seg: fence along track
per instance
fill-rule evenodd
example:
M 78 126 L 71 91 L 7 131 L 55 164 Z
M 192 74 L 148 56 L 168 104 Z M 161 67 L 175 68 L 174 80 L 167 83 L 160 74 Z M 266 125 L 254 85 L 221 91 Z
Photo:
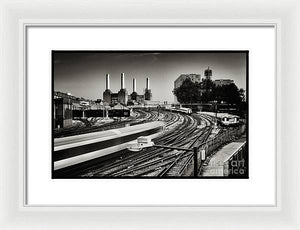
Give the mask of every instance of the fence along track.
M 203 161 L 204 162 L 210 158 L 215 151 L 223 145 L 231 141 L 237 137 L 242 135 L 242 131 L 243 129 L 242 127 L 238 127 L 233 129 L 224 131 L 220 134 L 215 137 L 215 138 L 208 140 L 200 145 L 199 144 L 199 149 L 205 149 L 206 153 L 205 158 L 202 162 L 200 158 L 201 157 L 198 153 L 198 159 L 199 167 L 198 172 L 200 172 L 201 173 L 203 165 Z M 193 167 L 194 163 L 194 158 L 190 157 L 186 163 L 185 163 L 183 168 L 180 171 L 180 176 L 189 176 L 185 174 L 190 171 L 191 167 Z

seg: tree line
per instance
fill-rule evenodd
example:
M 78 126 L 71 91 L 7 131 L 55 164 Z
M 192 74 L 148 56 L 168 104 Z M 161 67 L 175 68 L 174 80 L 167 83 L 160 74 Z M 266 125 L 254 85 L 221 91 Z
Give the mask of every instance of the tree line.
M 201 83 L 196 82 L 192 82 L 191 79 L 187 78 L 183 82 L 181 86 L 177 88 L 173 91 L 177 98 L 178 102 L 185 104 L 198 103 L 209 103 L 213 102 L 220 103 L 225 103 L 235 105 L 240 111 L 246 109 L 246 103 L 245 90 L 241 88 L 240 89 L 233 83 L 224 85 L 216 86 L 211 79 L 203 79 Z

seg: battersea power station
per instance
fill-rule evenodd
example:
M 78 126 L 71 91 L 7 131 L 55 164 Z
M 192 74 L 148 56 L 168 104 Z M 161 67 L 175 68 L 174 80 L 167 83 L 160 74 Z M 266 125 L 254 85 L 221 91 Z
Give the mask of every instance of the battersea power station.
M 116 104 L 120 103 L 126 105 L 129 103 L 127 102 L 143 103 L 146 101 L 151 101 L 152 97 L 152 93 L 151 92 L 149 78 L 146 78 L 146 87 L 143 95 L 138 95 L 136 91 L 136 80 L 137 79 L 133 78 L 133 86 L 132 93 L 128 95 L 128 91 L 125 87 L 125 74 L 121 72 L 121 87 L 119 91 L 120 92 L 114 93 L 110 90 L 110 75 L 106 73 L 106 88 L 104 92 L 103 93 L 103 101 L 109 104 Z

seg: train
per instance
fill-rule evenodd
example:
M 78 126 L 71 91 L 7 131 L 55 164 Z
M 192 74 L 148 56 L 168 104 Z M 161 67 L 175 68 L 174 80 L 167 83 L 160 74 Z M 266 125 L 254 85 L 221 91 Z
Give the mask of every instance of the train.
M 238 126 L 240 123 L 240 118 L 239 116 L 227 113 L 217 113 L 217 114 L 213 112 L 198 112 L 198 114 L 207 115 L 211 117 L 216 117 L 217 115 L 217 121 L 219 125 L 228 127 L 231 126 Z
M 240 121 L 239 123 L 239 116 L 235 115 L 233 115 L 226 113 L 222 113 L 218 115 L 217 116 L 218 122 L 219 122 L 221 126 L 235 126 L 239 125 Z
M 147 136 L 154 138 L 159 135 L 165 128 L 165 124 L 159 121 L 155 121 L 142 124 L 116 129 L 104 131 L 90 133 L 54 139 L 54 147 L 52 155 L 54 166 L 54 171 L 62 169 L 82 163 L 114 153 L 127 148 L 128 144 L 141 136 Z
M 180 107 L 169 107 L 171 108 L 166 108 L 166 110 L 173 112 L 181 113 L 190 115 L 191 113 L 192 115 L 192 109 L 188 108 Z

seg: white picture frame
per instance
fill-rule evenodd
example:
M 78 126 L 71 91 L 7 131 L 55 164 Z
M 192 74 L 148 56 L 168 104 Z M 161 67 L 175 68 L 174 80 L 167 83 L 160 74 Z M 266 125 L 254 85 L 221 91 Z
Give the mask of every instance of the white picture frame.
M 296 38 L 299 38 L 300 22 L 298 13 L 299 3 L 292 1 L 280 1 L 280 8 L 269 0 L 269 5 L 248 2 L 243 5 L 233 7 L 233 3 L 220 3 L 219 8 L 225 7 L 225 12 L 214 11 L 213 2 L 206 5 L 194 2 L 187 5 L 178 3 L 174 5 L 164 4 L 159 7 L 161 11 L 148 18 L 140 13 L 149 9 L 146 5 L 125 1 L 127 12 L 123 12 L 112 3 L 86 3 L 89 16 L 100 14 L 94 11 L 95 7 L 105 6 L 99 10 L 104 13 L 101 20 L 83 19 L 89 17 L 84 13 L 78 13 L 82 7 L 79 1 L 72 2 L 73 8 L 68 12 L 69 3 L 64 2 L 51 5 L 48 1 L 35 5 L 34 0 L 15 2 L 3 1 L 1 8 L 1 34 L 5 34 L 1 40 L 1 47 L 3 54 L 0 61 L 7 67 L 1 69 L 1 75 L 4 83 L 1 89 L 3 96 L 9 105 L 7 110 L 11 115 L 1 114 L 5 133 L 1 132 L 1 153 L 1 169 L 5 172 L 1 174 L 1 203 L 0 222 L 5 229 L 38 229 L 42 228 L 53 229 L 63 226 L 64 229 L 85 228 L 96 228 L 100 226 L 104 228 L 123 229 L 171 228 L 178 229 L 205 227 L 212 229 L 224 228 L 224 224 L 232 229 L 298 229 L 300 203 L 297 194 L 299 190 L 299 170 L 296 165 L 299 161 L 297 140 L 298 136 L 297 132 L 299 109 L 295 106 L 289 107 L 297 104 L 299 80 L 295 76 L 299 75 L 299 45 Z M 274 25 L 277 29 L 277 131 L 277 192 L 278 202 L 276 207 L 250 207 L 246 210 L 239 207 L 92 207 L 24 207 L 24 194 L 23 187 L 26 182 L 24 175 L 24 149 L 26 142 L 24 113 L 26 102 L 24 98 L 24 60 L 22 55 L 24 44 L 23 35 L 25 24 L 67 26 L 93 26 L 97 25 L 106 26 L 124 26 L 187 25 L 217 26 Z M 190 12 L 181 14 L 184 19 L 168 20 L 161 20 L 162 16 L 174 16 L 172 12 L 166 13 L 169 8 L 180 10 L 182 6 Z M 246 15 L 229 20 L 223 19 L 234 13 L 233 9 L 226 8 L 229 6 L 239 10 Z M 196 10 L 203 7 L 208 11 L 198 19 L 188 19 L 190 15 L 196 15 Z M 62 11 L 75 20 L 60 20 Z M 118 13 L 120 19 L 110 20 L 111 16 Z M 153 0 L 150 8 L 158 9 Z M 257 6 L 261 6 L 261 13 L 255 10 Z M 256 19 L 248 21 L 247 16 Z M 16 62 L 20 62 L 19 68 L 16 68 Z M 209 15 L 215 20 L 207 20 Z M 131 20 L 133 14 L 137 19 Z M 115 10 L 112 15 L 107 13 Z M 50 19 L 45 20 L 46 14 Z

